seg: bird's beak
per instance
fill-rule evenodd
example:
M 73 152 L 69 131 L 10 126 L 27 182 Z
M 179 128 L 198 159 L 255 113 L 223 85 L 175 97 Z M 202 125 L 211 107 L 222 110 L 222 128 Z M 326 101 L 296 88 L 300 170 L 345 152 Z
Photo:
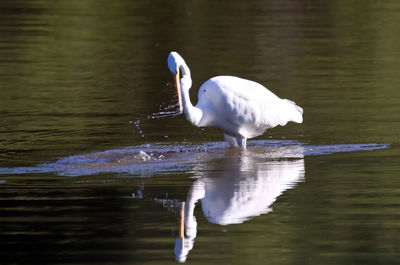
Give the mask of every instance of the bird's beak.
M 180 73 L 179 68 L 178 68 L 175 75 L 174 79 L 175 83 L 175 86 L 177 90 L 179 105 L 179 111 L 182 112 L 183 112 L 182 98 L 181 94 L 180 81 Z
M 181 215 L 179 231 L 179 237 L 183 239 L 184 240 L 185 238 L 184 227 L 185 219 L 184 221 L 185 211 L 185 202 L 182 202 L 181 209 Z

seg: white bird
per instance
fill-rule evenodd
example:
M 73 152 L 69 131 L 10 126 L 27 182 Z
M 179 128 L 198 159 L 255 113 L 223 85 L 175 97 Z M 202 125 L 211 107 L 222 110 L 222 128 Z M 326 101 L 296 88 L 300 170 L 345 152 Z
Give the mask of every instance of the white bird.
M 198 102 L 195 107 L 191 102 L 189 92 L 192 85 L 192 81 L 189 68 L 182 57 L 178 53 L 173 51 L 168 55 L 168 65 L 169 69 L 175 77 L 175 85 L 177 90 L 180 110 L 184 112 L 187 120 L 197 127 L 215 127 L 221 130 L 224 134 L 225 140 L 229 143 L 231 147 L 241 147 L 245 149 L 247 139 L 262 135 L 266 129 L 272 128 L 278 125 L 284 126 L 290 121 L 298 123 L 302 123 L 303 119 L 303 109 L 290 100 L 280 98 L 259 83 L 233 76 L 220 76 L 214 77 L 208 80 L 199 88 L 198 97 Z

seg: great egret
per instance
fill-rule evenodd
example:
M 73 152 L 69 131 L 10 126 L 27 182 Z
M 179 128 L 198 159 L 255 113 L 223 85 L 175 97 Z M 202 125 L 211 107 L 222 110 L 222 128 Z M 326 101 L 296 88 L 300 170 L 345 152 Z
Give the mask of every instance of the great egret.
M 229 76 L 218 76 L 210 79 L 203 83 L 198 92 L 198 103 L 194 107 L 190 100 L 189 90 L 192 85 L 192 81 L 189 68 L 182 57 L 178 53 L 173 51 L 168 55 L 168 64 L 169 70 L 175 75 L 175 85 L 177 90 L 180 110 L 184 112 L 187 120 L 197 127 L 204 127 L 208 126 L 218 128 L 224 133 L 225 139 L 232 147 L 239 147 L 246 148 L 246 140 L 263 134 L 266 129 L 272 128 L 278 125 L 284 126 L 287 122 L 292 121 L 298 123 L 302 123 L 303 119 L 302 115 L 303 109 L 290 100 L 285 99 L 281 99 L 259 83 L 237 77 Z

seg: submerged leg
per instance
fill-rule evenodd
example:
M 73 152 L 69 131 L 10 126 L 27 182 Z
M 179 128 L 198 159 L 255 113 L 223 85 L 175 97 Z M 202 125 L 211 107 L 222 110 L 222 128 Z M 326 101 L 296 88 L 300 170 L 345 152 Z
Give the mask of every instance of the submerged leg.
M 227 141 L 229 143 L 230 147 L 239 147 L 239 145 L 237 139 L 235 137 L 225 134 L 224 135 L 225 141 Z

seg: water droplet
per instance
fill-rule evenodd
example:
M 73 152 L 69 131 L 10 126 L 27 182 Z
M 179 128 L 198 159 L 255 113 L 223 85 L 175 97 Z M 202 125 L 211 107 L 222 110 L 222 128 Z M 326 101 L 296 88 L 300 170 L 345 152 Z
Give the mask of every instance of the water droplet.
M 129 121 L 130 124 L 134 124 L 134 125 L 139 132 L 139 133 L 143 139 L 144 138 L 144 134 L 143 131 L 140 127 L 141 120 L 138 120 L 134 122 L 133 121 Z
M 181 114 L 181 111 L 178 109 L 177 108 L 179 105 L 177 101 L 177 99 L 173 100 L 168 103 L 163 102 L 159 107 L 159 109 L 160 111 L 156 113 L 152 113 L 152 114 L 147 116 L 148 121 L 149 120 L 166 118 L 167 117 L 175 117 Z M 165 104 L 168 104 L 166 107 Z

